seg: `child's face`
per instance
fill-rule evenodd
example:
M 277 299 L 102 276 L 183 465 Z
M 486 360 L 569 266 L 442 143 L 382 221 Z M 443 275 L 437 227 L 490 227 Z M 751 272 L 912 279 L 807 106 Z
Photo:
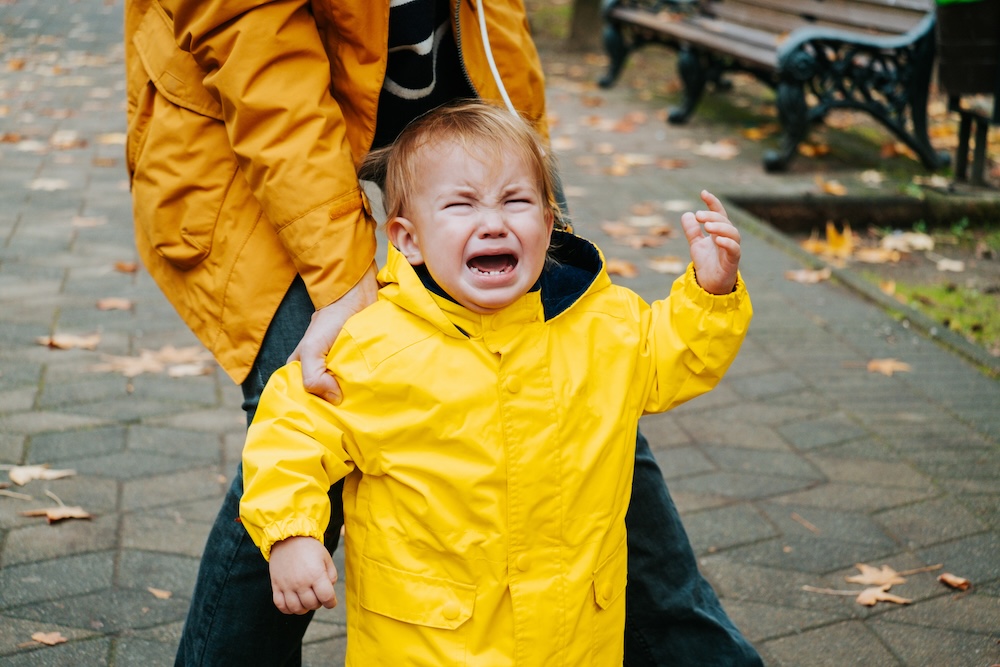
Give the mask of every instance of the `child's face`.
M 509 305 L 528 291 L 538 278 L 543 268 L 553 224 L 552 215 L 539 187 L 536 173 L 525 159 L 512 153 L 486 165 L 455 142 L 445 142 L 421 148 L 418 158 L 420 179 L 414 192 L 408 193 L 405 216 L 390 221 L 387 230 L 391 241 L 407 258 L 411 265 L 425 264 L 432 277 L 451 297 L 473 312 L 488 314 Z

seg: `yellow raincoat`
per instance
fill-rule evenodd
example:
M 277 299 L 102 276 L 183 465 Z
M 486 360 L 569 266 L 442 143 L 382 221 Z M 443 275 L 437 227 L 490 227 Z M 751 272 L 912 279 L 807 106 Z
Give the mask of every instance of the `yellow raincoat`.
M 372 263 L 375 251 L 374 225 L 354 170 L 371 147 L 387 55 L 389 0 L 125 0 L 125 34 L 128 129 L 126 155 L 133 195 L 136 245 L 142 261 L 176 310 L 236 383 L 245 380 L 272 317 L 297 272 L 301 275 L 316 307 L 327 306 L 353 287 Z M 544 80 L 520 0 L 451 0 L 462 62 L 471 84 L 482 98 L 502 103 L 504 95 L 545 133 Z
M 627 560 L 625 518 L 631 487 L 637 423 L 641 414 L 664 411 L 713 388 L 734 358 L 750 323 L 751 305 L 741 279 L 734 294 L 714 297 L 697 286 L 691 269 L 674 283 L 670 298 L 647 305 L 635 293 L 611 283 L 597 248 L 576 236 L 555 232 L 561 267 L 545 270 L 540 287 L 497 314 L 478 315 L 428 290 L 402 256 L 391 249 L 378 302 L 348 321 L 327 361 L 344 389 L 344 403 L 335 407 L 305 392 L 297 362 L 277 371 L 265 389 L 244 450 L 243 524 L 267 558 L 275 541 L 302 534 L 321 539 L 329 517 L 328 487 L 346 475 L 344 495 L 348 640 L 348 666 L 436 665 L 608 667 L 622 664 Z

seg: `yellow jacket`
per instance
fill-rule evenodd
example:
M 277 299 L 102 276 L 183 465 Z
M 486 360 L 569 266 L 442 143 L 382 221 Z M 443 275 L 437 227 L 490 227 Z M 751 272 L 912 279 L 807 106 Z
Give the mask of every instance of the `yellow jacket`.
M 237 383 L 246 378 L 275 310 L 297 272 L 301 274 L 316 307 L 328 305 L 356 284 L 373 260 L 375 249 L 374 224 L 354 171 L 369 149 L 374 135 L 378 99 L 386 67 L 389 1 L 378 0 L 126 0 L 125 28 L 128 134 L 126 153 L 133 195 L 136 241 L 140 257 L 178 313 Z M 520 0 L 485 0 L 486 41 L 480 29 L 476 0 L 453 0 L 461 57 L 470 81 L 482 98 L 501 102 L 502 94 L 487 57 L 487 43 L 510 101 L 544 132 L 544 81 Z
M 305 392 L 297 362 L 276 371 L 264 392 L 243 454 L 245 488 L 240 514 L 245 527 L 266 557 L 275 542 L 299 534 L 321 539 L 329 517 L 328 487 L 344 475 L 348 665 L 610 666 L 622 664 L 627 553 L 624 517 L 629 503 L 637 422 L 643 412 L 661 412 L 713 388 L 734 358 L 751 319 L 751 305 L 741 279 L 736 293 L 712 297 L 695 283 L 691 269 L 674 283 L 670 298 L 647 305 L 635 293 L 611 283 L 597 248 L 580 238 L 556 232 L 562 267 L 545 272 L 541 287 L 495 315 L 479 316 L 428 290 L 402 256 L 391 248 L 379 302 L 349 320 L 327 360 L 344 390 L 344 402 L 335 407 Z

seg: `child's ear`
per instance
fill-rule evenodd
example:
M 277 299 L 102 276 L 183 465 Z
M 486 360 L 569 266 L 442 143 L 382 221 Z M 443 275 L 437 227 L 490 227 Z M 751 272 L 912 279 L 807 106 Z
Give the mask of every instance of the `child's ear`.
M 415 227 L 411 220 L 398 216 L 387 222 L 386 227 L 386 234 L 392 245 L 404 255 L 410 265 L 415 266 L 423 264 L 424 262 L 419 245 Z
M 544 210 L 544 215 L 547 235 L 551 242 L 552 231 L 553 233 L 555 219 L 555 215 L 553 211 L 550 207 L 546 206 Z

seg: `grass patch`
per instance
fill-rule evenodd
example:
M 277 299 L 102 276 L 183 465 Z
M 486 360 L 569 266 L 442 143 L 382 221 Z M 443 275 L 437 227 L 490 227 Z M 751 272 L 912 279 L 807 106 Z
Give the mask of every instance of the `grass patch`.
M 930 285 L 917 285 L 896 283 L 896 293 L 903 302 L 952 330 L 985 348 L 993 354 L 1000 353 L 1000 293 L 986 293 L 977 289 L 949 283 Z

